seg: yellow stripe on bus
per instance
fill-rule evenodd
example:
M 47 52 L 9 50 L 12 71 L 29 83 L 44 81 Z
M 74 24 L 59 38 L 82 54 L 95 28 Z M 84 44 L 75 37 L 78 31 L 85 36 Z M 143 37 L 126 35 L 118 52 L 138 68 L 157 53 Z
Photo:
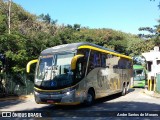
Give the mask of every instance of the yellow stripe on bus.
M 64 89 L 52 90 L 45 90 L 35 87 L 34 88 L 35 90 L 45 92 L 51 92 L 60 91 L 66 89 L 71 87 L 62 88 Z
M 124 55 L 112 52 L 98 48 L 91 46 L 87 45 L 83 45 L 83 46 L 78 47 L 78 49 L 86 48 L 98 51 L 110 54 L 120 57 L 126 58 L 129 59 L 133 59 L 131 57 Z
M 56 90 L 45 90 L 35 87 L 34 88 L 35 90 L 45 92 L 52 92 L 61 91 L 65 89 L 72 88 L 79 84 L 79 82 L 74 85 L 69 87 L 68 87 Z

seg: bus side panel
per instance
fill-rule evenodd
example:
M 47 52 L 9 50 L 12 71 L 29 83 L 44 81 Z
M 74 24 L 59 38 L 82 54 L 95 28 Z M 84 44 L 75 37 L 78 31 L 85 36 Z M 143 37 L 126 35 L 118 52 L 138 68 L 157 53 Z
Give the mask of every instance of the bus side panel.
M 87 64 L 88 62 L 88 64 L 86 68 L 87 70 L 86 75 L 84 78 L 84 84 L 86 84 L 85 91 L 85 95 L 86 97 L 89 88 L 93 88 L 95 93 L 95 97 L 98 98 L 103 97 L 120 92 L 123 90 L 123 86 L 125 82 L 125 87 L 130 81 L 130 70 L 128 69 L 131 64 L 131 60 L 130 60 L 126 58 L 119 57 L 111 54 L 106 54 L 91 50 L 89 56 Z
M 119 57 L 114 56 L 114 57 L 107 58 L 106 62 L 106 66 L 108 67 L 99 67 L 95 68 L 89 72 L 87 76 L 86 77 L 87 83 L 86 81 L 88 89 L 90 87 L 96 88 L 95 89 L 96 98 L 107 96 L 113 94 L 120 92 L 122 92 L 124 86 L 125 88 L 128 84 L 129 85 L 131 79 L 132 71 L 132 70 L 127 68 L 129 68 L 128 66 L 132 63 L 128 63 L 129 60 Z
M 114 69 L 104 68 L 96 68 L 91 71 L 90 71 L 86 77 L 86 81 L 87 89 L 90 89 L 88 88 L 93 87 L 95 91 L 96 98 L 104 97 L 121 91 L 122 89 L 122 82 L 123 80 L 121 76 L 122 70 L 116 69 L 117 73 L 113 73 Z

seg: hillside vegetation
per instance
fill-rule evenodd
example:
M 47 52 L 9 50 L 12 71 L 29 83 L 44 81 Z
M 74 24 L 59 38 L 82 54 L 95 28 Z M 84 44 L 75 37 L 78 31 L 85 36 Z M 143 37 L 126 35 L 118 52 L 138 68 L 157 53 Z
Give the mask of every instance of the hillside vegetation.
M 137 35 L 128 34 L 123 32 L 105 28 L 97 29 L 91 29 L 87 27 L 83 26 L 79 24 L 69 25 L 61 25 L 57 24 L 57 20 L 52 19 L 49 14 L 42 14 L 38 16 L 30 13 L 26 11 L 20 6 L 12 2 L 11 11 L 11 20 L 10 24 L 11 26 L 10 30 L 11 32 L 9 35 L 8 22 L 8 4 L 2 1 L 4 0 L 0 0 L 0 54 L 5 56 L 5 59 L 1 60 L 0 64 L 6 70 L 10 72 L 19 73 L 24 73 L 27 62 L 38 57 L 41 51 L 49 47 L 52 47 L 57 45 L 85 41 L 93 43 L 110 48 L 120 53 L 132 56 L 139 55 L 143 52 L 147 51 L 153 48 L 155 44 L 153 40 L 144 40 L 140 39 Z

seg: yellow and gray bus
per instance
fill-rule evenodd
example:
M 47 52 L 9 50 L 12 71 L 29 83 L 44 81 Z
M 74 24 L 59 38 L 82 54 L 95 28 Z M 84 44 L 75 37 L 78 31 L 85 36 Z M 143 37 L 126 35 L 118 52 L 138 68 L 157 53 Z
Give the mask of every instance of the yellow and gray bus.
M 81 42 L 79 43 L 65 44 L 49 48 L 42 51 L 39 57 L 39 59 L 30 61 L 27 65 L 27 72 L 31 71 L 30 70 L 30 65 L 37 62 L 36 73 L 35 71 L 34 90 L 34 94 L 36 103 L 41 104 L 75 104 L 84 103 L 87 105 L 91 105 L 95 99 L 121 92 L 124 96 L 128 91 L 129 87 L 132 76 L 133 71 L 132 70 L 133 66 L 132 65 L 132 58 L 128 56 L 120 54 L 112 50 L 93 44 L 86 42 Z

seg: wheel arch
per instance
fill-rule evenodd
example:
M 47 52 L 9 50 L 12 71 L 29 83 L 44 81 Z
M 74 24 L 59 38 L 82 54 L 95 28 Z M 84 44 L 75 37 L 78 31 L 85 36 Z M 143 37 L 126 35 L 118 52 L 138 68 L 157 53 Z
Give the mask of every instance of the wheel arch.
M 87 92 L 87 93 L 91 91 L 92 91 L 94 95 L 94 100 L 96 97 L 95 89 L 92 87 L 90 87 Z

